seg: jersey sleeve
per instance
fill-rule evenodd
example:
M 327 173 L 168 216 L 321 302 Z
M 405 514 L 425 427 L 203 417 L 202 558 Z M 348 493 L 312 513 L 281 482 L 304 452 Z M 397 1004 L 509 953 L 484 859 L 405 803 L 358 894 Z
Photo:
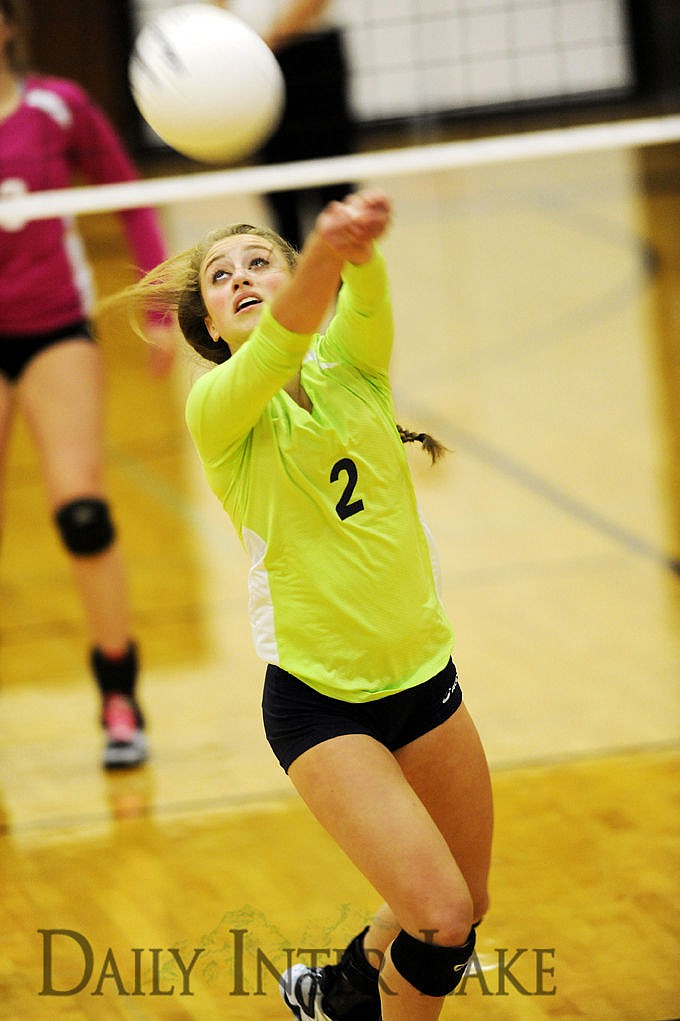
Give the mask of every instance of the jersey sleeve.
M 359 266 L 345 262 L 342 272 L 343 285 L 339 293 L 336 311 L 328 327 L 320 348 L 330 357 L 333 352 L 368 375 L 387 375 L 393 344 L 393 320 L 385 261 L 379 249 L 375 246 L 373 257 L 366 263 Z
M 246 343 L 226 362 L 214 368 L 198 379 L 189 393 L 186 408 L 186 419 L 188 427 L 203 463 L 214 466 L 226 458 L 247 436 L 262 414 L 267 404 L 295 374 L 313 338 L 313 334 L 297 334 L 284 328 L 272 316 L 269 308 L 265 306 L 257 327 Z
M 93 184 L 108 184 L 138 180 L 140 176 L 132 160 L 113 127 L 100 109 L 76 83 L 60 81 L 60 91 L 71 112 L 70 155 L 74 168 Z M 148 272 L 166 258 L 167 249 L 156 211 L 148 206 L 118 212 L 135 264 L 140 273 Z

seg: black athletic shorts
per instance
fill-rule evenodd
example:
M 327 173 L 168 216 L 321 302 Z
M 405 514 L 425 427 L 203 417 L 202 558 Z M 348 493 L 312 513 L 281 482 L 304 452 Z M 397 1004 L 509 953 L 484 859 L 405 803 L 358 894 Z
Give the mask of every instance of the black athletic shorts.
M 455 713 L 463 700 L 455 665 L 450 659 L 448 665 L 431 679 L 407 690 L 372 701 L 359 703 L 335 699 L 321 694 L 277 666 L 269 665 L 266 672 L 262 703 L 263 716 L 266 736 L 282 768 L 287 772 L 293 761 L 312 747 L 334 737 L 349 734 L 365 734 L 374 738 L 393 752 L 438 726 Z
M 94 340 L 92 327 L 88 320 L 80 320 L 52 331 L 35 334 L 13 336 L 0 334 L 0 373 L 13 383 L 17 382 L 28 364 L 39 353 L 55 344 L 72 339 Z

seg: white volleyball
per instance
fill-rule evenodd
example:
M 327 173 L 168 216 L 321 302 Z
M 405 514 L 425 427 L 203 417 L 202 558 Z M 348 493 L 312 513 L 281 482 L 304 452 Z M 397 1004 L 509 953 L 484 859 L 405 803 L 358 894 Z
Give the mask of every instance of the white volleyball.
M 267 139 L 278 123 L 284 102 L 284 82 L 278 62 L 262 38 L 238 17 L 209 3 L 191 3 L 165 10 L 143 28 L 136 39 L 128 67 L 130 86 L 135 102 L 143 118 L 165 143 L 186 156 L 206 163 L 233 163 L 251 154 Z

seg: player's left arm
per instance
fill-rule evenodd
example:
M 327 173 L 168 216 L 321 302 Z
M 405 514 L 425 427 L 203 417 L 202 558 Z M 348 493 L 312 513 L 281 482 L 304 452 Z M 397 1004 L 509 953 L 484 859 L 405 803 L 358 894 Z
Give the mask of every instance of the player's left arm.
M 393 320 L 386 269 L 383 257 L 376 245 L 388 229 L 392 214 L 391 203 L 387 195 L 379 189 L 368 189 L 347 197 L 342 204 L 332 204 L 321 213 L 317 221 L 317 229 L 326 242 L 344 256 L 341 277 L 343 284 L 338 297 L 336 313 L 327 329 L 325 342 L 336 349 L 340 356 L 369 375 L 387 375 L 393 342 Z M 335 215 L 335 206 L 340 206 L 345 216 Z
M 74 83 L 62 83 L 72 116 L 71 139 L 71 155 L 75 168 L 91 182 L 97 184 L 120 183 L 138 180 L 140 175 L 120 138 L 105 115 L 84 90 Z M 134 264 L 140 275 L 150 271 L 167 257 L 167 247 L 157 212 L 148 206 L 133 209 L 122 210 L 118 213 Z M 149 313 L 147 318 L 146 337 L 150 343 L 149 368 L 153 375 L 162 376 L 168 372 L 174 360 L 178 335 L 175 320 L 163 315 Z
M 323 342 L 338 353 L 343 360 L 349 361 L 367 375 L 384 375 L 388 373 L 394 338 L 393 315 L 385 262 L 381 252 L 376 248 L 370 261 L 360 266 L 349 263 L 344 264 L 342 275 L 343 285 L 338 296 L 336 312 L 328 326 Z M 327 357 L 332 360 L 330 350 Z
M 389 199 L 378 189 L 356 192 L 341 202 L 330 202 L 317 217 L 315 228 L 308 237 L 292 279 L 272 298 L 271 311 L 275 319 L 288 330 L 299 333 L 310 333 L 318 330 L 343 278 L 347 281 L 355 297 L 349 301 L 355 315 L 360 321 L 359 334 L 351 343 L 350 360 L 361 360 L 381 371 L 386 368 L 391 344 L 391 318 L 384 265 L 375 245 L 389 225 L 391 210 Z M 374 315 L 381 319 L 380 341 L 375 359 L 369 355 L 366 345 L 366 335 L 375 323 Z
M 93 184 L 121 183 L 138 180 L 140 175 L 122 141 L 105 115 L 84 90 L 74 83 L 62 83 L 64 96 L 72 115 L 70 150 L 73 167 Z M 167 248 L 157 213 L 150 206 L 124 210 L 119 213 L 136 266 L 142 274 L 152 269 L 167 257 Z

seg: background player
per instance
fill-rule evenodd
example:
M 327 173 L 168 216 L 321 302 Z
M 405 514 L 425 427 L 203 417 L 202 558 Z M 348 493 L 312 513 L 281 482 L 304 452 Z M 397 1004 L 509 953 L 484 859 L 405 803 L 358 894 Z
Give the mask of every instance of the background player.
M 136 697 L 137 649 L 132 637 L 124 569 L 104 486 L 103 362 L 90 325 L 91 276 L 82 245 L 70 218 L 11 224 L 0 230 L 0 478 L 5 463 L 15 405 L 20 406 L 37 449 L 52 513 L 72 566 L 85 611 L 92 646 L 91 665 L 102 696 L 101 719 L 106 732 L 105 767 L 128 767 L 144 761 L 147 751 L 143 719 Z M 69 186 L 76 173 L 98 184 L 132 180 L 138 174 L 108 121 L 76 83 L 28 72 L 26 52 L 26 7 L 22 0 L 0 0 L 0 196 Z M 154 211 L 137 208 L 120 214 L 135 263 L 146 272 L 166 256 L 164 241 Z M 174 346 L 173 331 L 159 319 L 146 324 L 147 335 L 153 340 L 151 367 L 156 374 L 169 368 Z

